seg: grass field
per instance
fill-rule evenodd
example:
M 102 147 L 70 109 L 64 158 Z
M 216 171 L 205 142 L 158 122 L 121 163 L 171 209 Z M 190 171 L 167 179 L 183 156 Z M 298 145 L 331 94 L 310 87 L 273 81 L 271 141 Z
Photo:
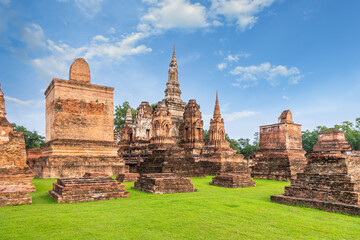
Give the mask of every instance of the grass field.
M 127 183 L 126 187 L 130 194 L 130 198 L 96 202 L 65 204 L 58 204 L 48 197 L 48 191 L 52 186 L 53 179 L 33 179 L 38 191 L 31 194 L 33 199 L 33 205 L 6 207 L 0 208 L 0 239 L 360 239 L 360 217 L 331 213 L 313 209 L 282 205 L 270 202 L 270 195 L 282 193 L 286 182 L 263 180 L 256 180 L 257 186 L 252 188 L 234 189 L 221 188 L 209 185 L 210 177 L 205 178 L 196 178 L 192 180 L 199 192 L 177 194 L 155 195 L 145 193 L 131 189 L 132 183 Z

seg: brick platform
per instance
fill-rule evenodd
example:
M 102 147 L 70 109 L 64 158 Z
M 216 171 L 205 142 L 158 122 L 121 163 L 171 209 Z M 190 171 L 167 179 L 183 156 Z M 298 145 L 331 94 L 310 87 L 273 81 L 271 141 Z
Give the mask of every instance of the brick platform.
M 138 179 L 140 175 L 141 174 L 135 173 L 124 173 L 122 174 L 118 174 L 116 178 L 117 181 L 121 183 L 124 182 L 136 182 Z
M 249 174 L 229 173 L 222 173 L 214 177 L 210 183 L 210 185 L 213 185 L 223 187 L 234 188 L 251 187 L 256 186 L 256 184 L 252 179 Z
M 141 190 L 142 191 L 155 194 L 176 193 L 194 192 L 198 191 L 194 187 L 189 178 L 183 177 L 179 177 L 173 174 L 169 173 L 155 173 L 151 174 L 142 174 L 139 178 L 137 182 L 135 182 L 133 189 Z
M 6 206 L 10 206 L 28 204 L 32 204 L 32 199 L 30 195 L 28 194 L 28 190 L 24 188 L 14 187 L 0 187 L 0 207 Z
M 335 131 L 330 133 L 325 133 L 319 134 L 319 141 L 315 146 L 324 146 L 326 147 L 313 148 L 318 151 L 308 154 L 308 163 L 303 173 L 298 173 L 297 178 L 292 180 L 290 186 L 286 186 L 283 195 L 276 195 L 271 197 L 272 201 L 293 205 L 297 205 L 321 209 L 331 212 L 337 212 L 356 215 L 360 215 L 360 155 L 349 151 L 349 146 L 345 144 L 338 144 L 341 138 L 345 143 L 345 138 L 344 134 Z
M 58 179 L 56 183 L 53 184 L 53 189 L 48 191 L 51 198 L 55 199 L 59 203 L 67 203 L 82 202 L 95 201 L 108 200 L 118 198 L 124 198 L 129 197 L 129 192 L 125 191 L 125 185 L 123 185 L 109 177 L 85 177 L 81 178 L 68 178 Z

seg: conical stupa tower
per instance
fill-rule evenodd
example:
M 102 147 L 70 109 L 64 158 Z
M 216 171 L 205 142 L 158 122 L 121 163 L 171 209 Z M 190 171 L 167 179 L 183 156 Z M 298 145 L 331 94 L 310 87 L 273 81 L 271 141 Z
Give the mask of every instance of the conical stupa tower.
M 183 116 L 186 104 L 181 98 L 181 94 L 180 85 L 178 81 L 178 66 L 176 57 L 175 52 L 175 46 L 174 44 L 173 55 L 171 61 L 169 65 L 168 77 L 168 81 L 166 85 L 165 97 L 164 101 L 169 112 L 170 112 L 173 124 L 172 130 L 172 134 L 177 140 L 177 142 L 180 141 L 180 137 L 181 127 L 183 120 Z
M 209 136 L 209 144 L 214 146 L 217 148 L 229 148 L 229 144 L 230 143 L 225 140 L 225 133 L 224 120 L 221 116 L 220 108 L 219 106 L 218 93 L 216 93 L 216 100 L 215 104 L 213 117 L 210 121 Z

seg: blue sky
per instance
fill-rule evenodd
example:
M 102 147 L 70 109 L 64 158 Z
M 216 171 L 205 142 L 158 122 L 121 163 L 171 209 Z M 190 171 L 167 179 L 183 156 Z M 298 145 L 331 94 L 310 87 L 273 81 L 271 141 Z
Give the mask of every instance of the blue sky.
M 345 120 L 353 121 L 360 116 L 360 13 L 360 0 L 318 0 L 204 0 L 200 1 L 182 0 L 0 0 L 0 83 L 6 96 L 7 118 L 11 121 L 44 134 L 45 122 L 44 92 L 53 77 L 68 79 L 68 69 L 75 58 L 84 57 L 90 65 L 92 76 L 92 83 L 115 87 L 113 103 L 118 104 L 128 100 L 135 109 L 143 100 L 155 103 L 163 98 L 167 77 L 168 65 L 171 59 L 173 44 L 176 44 L 176 51 L 179 67 L 179 79 L 183 100 L 196 99 L 201 107 L 205 128 L 208 128 L 215 101 L 215 92 L 219 92 L 220 105 L 225 122 L 226 130 L 232 138 L 251 138 L 261 125 L 276 123 L 282 110 L 291 109 L 295 122 L 303 125 L 303 130 L 312 129 L 319 125 L 332 126 Z

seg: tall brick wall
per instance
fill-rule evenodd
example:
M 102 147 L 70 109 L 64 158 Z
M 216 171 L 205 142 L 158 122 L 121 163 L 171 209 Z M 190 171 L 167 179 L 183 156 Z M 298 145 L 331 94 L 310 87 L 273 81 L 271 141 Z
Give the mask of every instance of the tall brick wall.
M 54 79 L 46 91 L 46 141 L 50 141 L 56 139 L 70 139 L 85 140 L 114 141 L 113 124 L 113 88 L 89 84 L 85 84 L 80 82 L 57 79 Z

